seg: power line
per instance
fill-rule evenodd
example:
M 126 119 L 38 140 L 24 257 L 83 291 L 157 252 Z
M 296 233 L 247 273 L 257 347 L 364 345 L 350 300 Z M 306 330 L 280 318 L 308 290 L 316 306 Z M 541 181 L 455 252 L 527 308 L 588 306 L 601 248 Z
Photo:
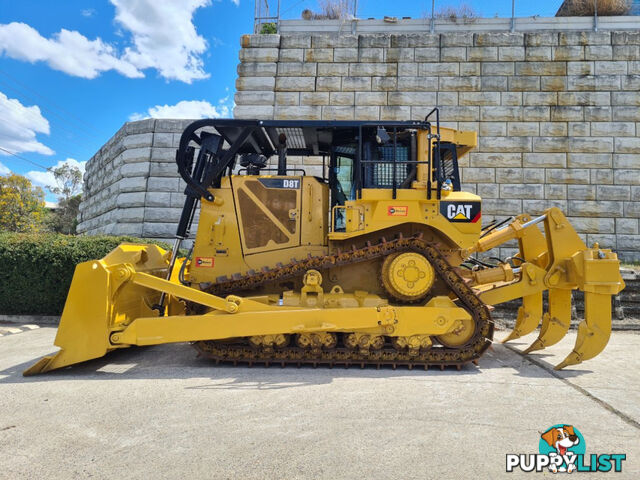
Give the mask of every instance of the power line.
M 6 149 L 0 146 L 0 150 L 6 152 L 6 153 L 15 157 L 22 160 L 32 164 L 38 167 L 48 171 L 50 167 L 47 167 L 30 160 L 17 154 Z

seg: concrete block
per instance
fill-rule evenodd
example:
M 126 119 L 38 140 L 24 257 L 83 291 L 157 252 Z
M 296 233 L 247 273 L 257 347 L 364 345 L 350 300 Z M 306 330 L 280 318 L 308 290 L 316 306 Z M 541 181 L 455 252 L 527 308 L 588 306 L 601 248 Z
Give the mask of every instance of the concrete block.
M 276 62 L 279 57 L 279 48 L 242 48 L 239 53 L 239 58 L 241 62 Z
M 459 93 L 455 92 L 437 92 L 437 105 L 446 105 L 455 106 L 459 104 Z
M 361 120 L 380 120 L 380 107 L 374 106 L 356 106 L 354 115 L 356 119 Z
M 640 154 L 640 137 L 626 138 L 623 137 L 619 138 L 615 138 L 615 152 L 618 153 L 636 154 Z M 640 168 L 640 165 L 637 166 Z
M 566 63 L 562 62 L 516 62 L 516 75 L 532 76 L 543 75 L 566 75 Z
M 353 76 L 347 77 L 342 77 L 342 91 L 366 91 L 371 90 L 371 77 Z
M 479 76 L 481 72 L 481 62 L 467 62 L 465 63 L 460 63 L 460 76 Z
M 483 75 L 513 75 L 515 70 L 513 62 L 508 62 L 483 62 L 481 70 Z
M 370 62 L 374 63 L 379 62 L 383 62 L 385 57 L 384 52 L 386 51 L 382 48 L 361 48 L 357 50 L 359 56 L 358 61 L 363 62 Z
M 482 76 L 481 79 L 481 91 L 506 91 L 509 89 L 508 84 L 508 76 Z
M 438 77 L 433 77 L 407 76 L 409 77 L 398 77 L 397 82 L 394 78 L 394 85 L 389 88 L 383 90 L 393 90 L 408 91 L 427 91 L 432 92 L 438 90 Z M 373 90 L 377 90 L 378 85 L 376 81 L 374 80 Z
M 275 88 L 276 91 L 307 91 L 311 92 L 315 90 L 316 84 L 316 78 L 312 77 L 282 76 L 283 77 L 276 77 Z
M 241 36 L 241 44 L 242 48 L 267 48 L 272 47 L 278 48 L 280 45 L 280 35 L 276 34 L 246 34 Z
M 611 44 L 611 32 L 605 31 L 594 32 L 592 31 L 568 31 L 568 32 L 559 32 L 559 45 L 607 45 Z
M 167 148 L 169 147 L 173 147 L 173 141 L 174 133 L 154 133 L 153 136 L 153 147 L 163 147 Z
M 415 59 L 415 50 L 412 48 L 390 48 L 385 51 L 384 60 L 388 62 L 413 62 Z M 365 60 L 360 59 L 364 62 Z
M 532 146 L 531 138 L 527 137 L 481 137 L 479 140 L 479 150 L 483 152 L 531 152 Z
M 236 105 L 273 105 L 275 101 L 275 93 L 273 92 L 242 91 L 238 91 L 235 95 L 235 101 Z
M 146 192 L 145 205 L 148 207 L 163 207 L 171 205 L 171 197 L 172 193 L 168 192 Z M 184 202 L 184 195 L 182 195 L 183 200 Z M 173 195 L 177 195 L 174 192 Z
M 500 184 L 503 183 L 513 183 L 522 182 L 523 177 L 523 173 L 522 168 L 496 168 L 495 171 L 496 178 L 496 182 Z
M 277 74 L 278 76 L 287 77 L 297 76 L 308 77 L 313 76 L 314 78 L 317 74 L 317 63 L 297 62 L 280 62 L 278 65 Z
M 552 47 L 552 61 L 580 61 L 585 59 L 584 46 L 559 46 L 557 47 Z
M 590 169 L 590 184 L 613 184 L 613 169 Z
M 544 199 L 544 185 L 540 184 L 504 184 L 500 186 L 500 199 Z
M 480 90 L 480 77 L 439 77 L 439 90 L 444 91 L 475 91 Z
M 287 35 L 281 35 L 280 46 L 281 49 L 288 49 L 295 48 L 300 49 L 307 48 L 311 48 L 312 37 L 307 34 L 301 35 L 285 34 Z
M 640 91 L 640 75 L 625 75 L 617 78 L 622 81 L 620 87 L 624 90 Z
M 381 106 L 380 109 L 380 120 L 405 120 L 410 117 L 411 113 L 411 108 L 408 106 Z
M 626 249 L 633 250 L 637 250 L 640 243 L 640 235 L 629 235 L 623 234 L 625 235 L 617 235 L 616 242 L 616 248 L 622 250 Z
M 569 221 L 578 233 L 596 233 L 600 234 L 615 233 L 615 219 L 611 218 L 600 218 L 578 217 L 569 217 Z
M 633 202 L 624 202 L 624 213 L 625 217 L 632 218 L 639 218 L 640 216 L 640 202 L 635 201 Z
M 543 91 L 562 91 L 567 90 L 567 76 L 544 76 L 540 78 L 540 89 Z
M 568 200 L 568 213 L 570 216 L 589 217 L 623 217 L 623 202 L 613 201 L 596 201 Z
M 627 60 L 631 61 L 640 60 L 640 45 L 617 45 L 613 47 L 613 58 L 617 60 Z
M 462 172 L 462 181 L 469 183 L 495 183 L 495 169 L 491 168 L 478 168 L 471 167 L 465 168 Z
M 318 91 L 340 91 L 341 87 L 342 79 L 341 77 L 328 76 L 330 77 L 316 77 L 316 81 L 315 90 Z
M 279 53 L 279 62 L 300 62 L 304 61 L 304 49 L 300 48 L 294 49 L 281 49 Z
M 611 105 L 632 106 L 640 106 L 640 92 L 611 92 Z
M 582 169 L 545 169 L 547 183 L 577 184 L 589 184 L 589 171 Z
M 398 63 L 398 77 L 409 76 L 418 76 L 418 64 L 414 63 Z
M 580 105 L 584 106 L 588 105 L 605 106 L 611 104 L 611 94 L 608 92 L 558 92 L 558 105 L 564 106 L 573 105 Z
M 440 109 L 441 121 L 445 122 L 447 121 L 456 122 L 466 122 L 477 121 L 479 118 L 479 107 L 473 106 L 444 106 Z M 425 115 L 430 112 L 425 111 Z M 429 110 L 426 107 L 424 110 Z
M 419 75 L 432 77 L 433 76 L 455 76 L 459 74 L 459 63 L 446 62 L 444 63 L 419 63 Z
M 612 153 L 567 153 L 567 166 L 571 168 L 611 168 L 612 162 Z
M 596 200 L 596 185 L 568 185 L 567 190 L 568 195 L 568 199 L 573 200 Z
M 585 60 L 605 61 L 613 59 L 613 50 L 611 45 L 590 45 L 585 47 Z
M 177 223 L 158 223 L 144 222 L 142 230 L 142 236 L 147 238 L 151 237 L 166 238 L 170 238 L 174 236 L 177 229 Z
M 443 47 L 440 52 L 440 61 L 445 62 L 466 62 L 467 58 L 467 53 L 465 47 Z
M 628 137 L 635 136 L 635 132 L 636 130 L 634 122 L 595 122 L 591 124 L 591 134 L 595 136 L 609 136 Z
M 567 62 L 567 75 L 574 76 L 590 75 L 594 75 L 595 71 L 594 62 L 592 61 L 573 61 L 571 62 Z
M 640 168 L 640 156 L 636 154 L 625 154 L 615 153 L 613 156 L 613 167 L 616 168 L 628 168 L 626 169 Z
M 615 232 L 618 234 L 636 234 L 640 233 L 639 228 L 639 224 L 638 219 L 630 218 L 615 218 Z
M 545 181 L 545 175 L 543 169 L 526 168 L 523 171 L 523 183 L 528 184 L 543 184 Z
M 510 91 L 539 91 L 541 83 L 540 77 L 534 76 L 512 76 L 508 78 L 508 87 Z
M 628 185 L 600 185 L 596 186 L 597 191 L 597 199 L 600 200 L 622 200 L 622 201 L 631 199 L 631 187 Z
M 512 61 L 521 61 L 525 60 L 525 48 L 522 46 L 502 46 L 498 48 L 498 57 L 499 61 L 503 61 L 507 62 Z
M 523 105 L 557 105 L 557 93 L 553 92 L 524 92 L 523 95 Z
M 518 106 L 484 106 L 480 108 L 480 121 L 518 121 L 522 120 L 523 107 Z
M 468 47 L 467 50 L 467 57 L 468 61 L 477 61 L 481 62 L 490 61 L 498 61 L 498 47 Z
M 595 61 L 595 75 L 627 75 L 627 61 Z
M 558 33 L 554 32 L 532 32 L 530 33 L 525 33 L 524 40 L 525 46 L 530 47 L 551 46 L 558 45 Z
M 568 133 L 567 123 L 561 122 L 545 122 L 540 124 L 540 136 L 566 136 Z
M 640 185 L 640 170 L 636 169 L 616 169 L 613 173 L 614 181 L 613 183 L 617 185 Z
M 622 32 L 612 32 L 612 43 L 615 45 L 630 45 L 628 44 L 640 45 L 640 32 L 630 31 L 624 31 Z
M 640 121 L 640 107 L 624 106 L 617 106 L 612 112 L 613 120 L 620 121 Z
M 399 82 L 404 80 L 405 77 L 371 77 L 371 85 L 370 89 L 373 91 L 394 91 L 400 89 Z M 422 82 L 426 85 L 430 84 L 427 82 L 435 82 L 437 85 L 437 78 L 423 77 Z M 417 85 L 408 88 L 412 80 L 406 80 L 407 89 L 418 91 L 422 89 Z M 426 86 L 425 85 L 424 90 L 433 90 Z M 410 76 L 405 78 L 411 78 Z
M 175 174 L 173 177 L 151 177 L 149 178 L 146 186 L 147 194 L 150 192 L 175 192 L 179 191 L 179 180 Z
M 422 105 L 431 106 L 436 104 L 436 94 L 433 92 L 388 92 L 388 105 Z M 378 92 L 376 95 L 380 95 Z
M 501 101 L 501 105 L 508 106 L 519 106 L 523 104 L 523 96 L 522 92 L 501 92 L 500 95 Z
M 499 185 L 495 184 L 477 184 L 476 192 L 482 199 L 491 198 L 499 198 Z
M 557 107 L 550 107 L 551 111 L 551 121 L 582 121 L 584 118 L 584 112 L 583 107 L 577 106 L 561 106 Z
M 378 106 L 387 105 L 387 92 L 356 92 L 355 95 L 355 104 L 362 106 Z M 410 102 L 390 103 L 388 104 L 393 105 L 411 104 Z
M 490 32 L 484 33 L 476 33 L 474 36 L 474 45 L 481 46 L 520 46 L 524 45 L 524 34 L 519 32 L 512 33 L 498 32 Z
M 331 105 L 355 105 L 355 101 L 354 99 L 355 95 L 354 92 L 330 92 L 329 103 Z
M 414 53 L 414 60 L 417 62 L 440 62 L 440 49 L 433 47 L 424 47 L 422 48 L 415 48 Z
M 600 137 L 596 138 L 586 137 L 569 137 L 569 148 L 571 152 L 580 153 L 578 152 L 589 153 L 608 153 L 613 151 L 613 138 L 609 137 Z
M 272 91 L 275 87 L 275 77 L 238 77 L 236 80 L 236 88 L 238 91 L 245 90 Z
M 550 117 L 550 107 L 546 106 L 524 106 L 523 109 L 523 117 L 530 121 L 549 121 Z
M 304 61 L 309 62 L 333 62 L 333 54 L 334 50 L 330 48 L 312 48 L 310 49 L 305 49 L 304 54 Z
M 300 93 L 296 92 L 276 92 L 275 101 L 275 105 L 300 105 Z
M 490 106 L 500 106 L 500 92 L 459 92 L 459 101 L 460 105 L 467 105 Z
M 118 208 L 137 207 L 142 207 L 145 203 L 145 192 L 139 191 L 141 192 L 132 192 L 122 193 L 118 194 L 116 200 L 116 204 Z
M 335 76 L 339 77 L 348 75 L 348 70 L 349 66 L 345 63 L 321 63 L 319 64 L 314 64 L 317 65 L 317 76 Z
M 527 167 L 546 168 L 563 168 L 567 166 L 567 153 L 523 153 L 523 166 Z
M 123 177 L 141 177 L 148 176 L 149 172 L 150 164 L 146 162 L 141 162 L 137 163 L 127 163 L 121 166 L 119 173 Z
M 390 35 L 386 33 L 377 33 L 375 34 L 361 34 L 358 39 L 359 39 L 359 48 L 373 48 L 380 47 L 382 48 L 390 46 Z
M 473 34 L 470 32 L 448 32 L 440 34 L 440 44 L 442 47 L 463 46 L 470 46 L 474 44 L 473 40 Z
M 234 118 L 253 119 L 257 118 L 268 119 L 272 119 L 274 112 L 274 106 L 243 106 L 239 105 L 234 107 L 233 114 Z
M 640 202 L 640 186 L 631 186 L 631 200 L 634 202 Z
M 420 33 L 401 33 L 395 34 L 396 33 L 390 35 L 390 45 L 392 48 L 401 47 L 407 47 L 411 48 L 420 47 L 438 47 L 440 44 L 440 35 L 436 34 Z
M 512 215 L 516 212 L 522 212 L 522 200 L 518 199 L 495 199 L 489 198 L 485 200 L 483 198 L 483 215 L 496 215 L 507 216 Z
M 475 167 L 487 167 L 491 168 L 498 167 L 510 167 L 514 168 L 521 167 L 522 163 L 521 156 L 523 154 L 517 153 L 492 153 L 472 152 L 470 155 L 470 166 Z
M 286 120 L 290 119 L 299 120 L 321 120 L 322 106 L 275 106 L 275 118 Z
M 354 120 L 355 110 L 355 106 L 322 106 L 322 120 Z
M 508 122 L 508 136 L 535 136 L 539 135 L 539 122 Z
M 329 105 L 329 92 L 300 92 L 300 105 L 312 106 L 317 105 Z
M 324 35 L 320 34 L 311 36 L 311 47 L 323 49 L 326 48 L 358 48 L 358 36 L 350 34 L 341 34 L 337 35 Z
M 545 199 L 560 200 L 567 198 L 567 186 L 562 184 L 551 184 L 549 185 L 545 185 Z
M 391 63 L 352 63 L 349 67 L 349 72 L 350 76 L 397 76 L 397 64 Z
M 527 47 L 525 51 L 525 55 L 524 60 L 529 61 L 551 61 L 551 47 L 547 46 L 540 46 L 538 47 Z
M 590 124 L 587 122 L 568 122 L 568 132 L 569 136 L 586 136 L 590 135 Z
M 487 121 L 479 123 L 479 136 L 507 136 L 507 122 L 485 122 Z

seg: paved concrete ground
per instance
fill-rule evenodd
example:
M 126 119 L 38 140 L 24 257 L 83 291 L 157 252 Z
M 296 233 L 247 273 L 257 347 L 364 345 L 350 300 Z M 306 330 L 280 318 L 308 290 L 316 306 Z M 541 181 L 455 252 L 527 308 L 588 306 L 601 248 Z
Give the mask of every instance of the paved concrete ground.
M 479 367 L 470 366 L 462 370 L 434 371 L 217 367 L 197 357 L 190 346 L 182 344 L 119 351 L 105 358 L 43 376 L 22 378 L 21 371 L 42 355 L 53 351 L 54 328 L 42 328 L 0 337 L 0 478 L 204 478 L 315 478 L 530 478 L 536 474 L 505 474 L 505 453 L 537 453 L 540 432 L 557 423 L 574 424 L 585 437 L 587 453 L 627 453 L 622 474 L 611 474 L 615 478 L 640 478 L 640 334 L 615 332 L 606 351 L 596 359 L 555 376 L 548 371 L 548 364 L 557 362 L 572 348 L 575 332 L 547 353 L 535 355 L 533 364 L 512 349 L 524 348 L 533 338 L 508 348 L 498 344 L 482 358 Z

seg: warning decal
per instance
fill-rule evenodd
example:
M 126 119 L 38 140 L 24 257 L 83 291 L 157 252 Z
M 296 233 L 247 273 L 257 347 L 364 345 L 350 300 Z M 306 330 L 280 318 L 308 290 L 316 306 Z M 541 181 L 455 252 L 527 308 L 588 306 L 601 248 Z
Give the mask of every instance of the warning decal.
M 214 265 L 214 258 L 212 257 L 196 257 L 195 260 L 195 266 L 200 267 L 213 267 Z
M 387 211 L 387 215 L 390 216 L 407 216 L 408 214 L 408 206 L 388 206 Z

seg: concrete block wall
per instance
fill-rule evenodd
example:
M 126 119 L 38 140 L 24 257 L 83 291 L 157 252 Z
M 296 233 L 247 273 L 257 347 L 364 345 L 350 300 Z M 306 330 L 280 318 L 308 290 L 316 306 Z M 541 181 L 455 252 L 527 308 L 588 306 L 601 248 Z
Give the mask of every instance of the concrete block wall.
M 234 114 L 235 118 L 404 120 L 422 119 L 435 104 L 440 107 L 443 124 L 464 130 L 476 130 L 479 135 L 479 147 L 461 163 L 464 188 L 483 196 L 485 220 L 525 212 L 536 214 L 551 206 L 558 206 L 565 212 L 586 242 L 616 249 L 623 259 L 640 262 L 640 31 L 613 31 L 480 32 L 414 33 L 246 35 L 242 37 Z
M 79 219 L 78 232 L 90 234 L 130 235 L 147 238 L 164 239 L 172 238 L 175 234 L 184 201 L 183 193 L 185 186 L 177 171 L 175 154 L 182 131 L 193 120 L 162 120 L 148 119 L 125 124 L 88 162 L 84 179 L 84 190 Z

